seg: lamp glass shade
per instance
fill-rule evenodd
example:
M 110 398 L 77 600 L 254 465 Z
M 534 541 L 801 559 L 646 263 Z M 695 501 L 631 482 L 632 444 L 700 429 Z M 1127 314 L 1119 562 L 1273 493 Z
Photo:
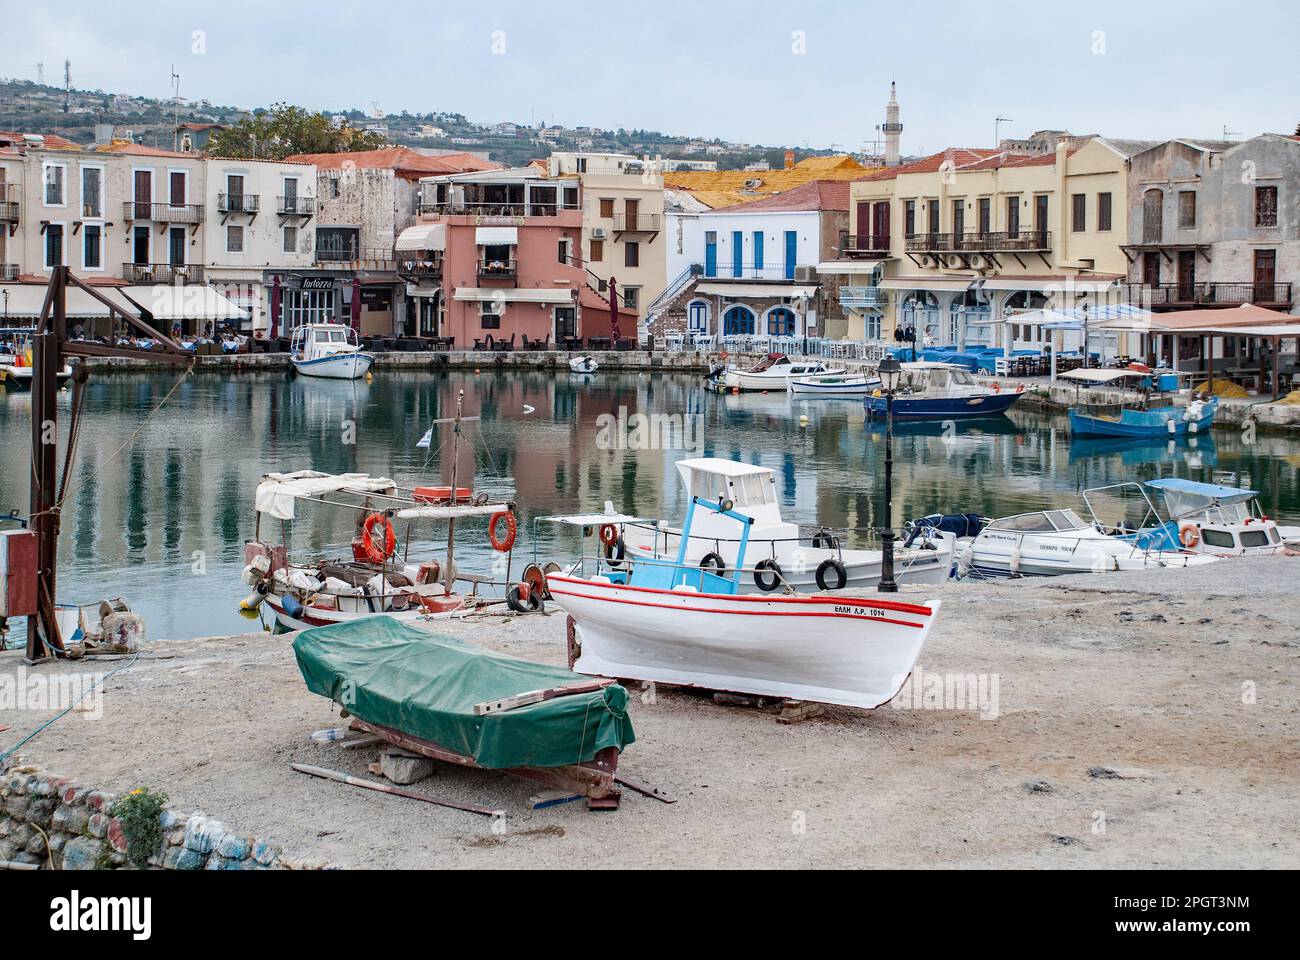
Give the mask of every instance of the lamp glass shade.
M 897 386 L 902 367 L 897 358 L 887 355 L 880 361 L 877 372 L 885 392 L 893 392 Z

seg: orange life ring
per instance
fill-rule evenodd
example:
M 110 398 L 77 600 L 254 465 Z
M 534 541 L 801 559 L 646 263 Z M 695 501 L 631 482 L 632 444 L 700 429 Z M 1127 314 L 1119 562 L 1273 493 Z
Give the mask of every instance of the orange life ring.
M 1000 392 L 1001 387 L 998 381 L 992 381 L 990 384 L 991 389 L 996 393 Z
M 492 515 L 489 526 L 489 537 L 492 548 L 501 553 L 509 552 L 515 543 L 517 531 L 517 524 L 513 513 L 509 511 L 502 511 Z M 498 523 L 504 519 L 506 523 L 506 535 L 504 540 L 499 539 L 497 533 Z
M 1179 541 L 1184 547 L 1189 549 L 1196 546 L 1200 541 L 1199 533 L 1196 527 L 1190 524 L 1188 524 L 1179 529 Z
M 396 552 L 396 538 L 392 523 L 385 514 L 376 512 L 367 517 L 363 525 L 362 542 L 363 549 L 367 557 L 374 563 L 383 563 Z M 382 550 L 374 543 L 373 528 L 382 522 L 384 529 L 384 546 Z
M 606 546 L 610 545 L 616 540 L 618 535 L 617 528 L 612 524 L 603 524 L 599 531 L 599 538 L 602 544 Z

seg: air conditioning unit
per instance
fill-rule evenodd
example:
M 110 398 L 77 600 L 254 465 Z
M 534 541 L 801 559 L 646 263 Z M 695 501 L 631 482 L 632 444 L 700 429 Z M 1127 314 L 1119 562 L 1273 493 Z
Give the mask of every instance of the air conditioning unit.
M 935 257 L 928 255 L 922 255 L 919 259 L 920 266 L 923 268 L 932 268 L 938 265 Z
M 969 267 L 976 270 L 982 270 L 987 268 L 989 264 L 987 258 L 979 254 L 974 254 L 969 257 Z
M 946 260 L 946 264 L 948 268 L 953 270 L 962 269 L 965 267 L 965 263 L 960 255 L 949 255 Z
M 796 265 L 794 272 L 794 278 L 795 282 L 808 284 L 818 282 L 818 276 L 816 268 L 810 265 Z
M 591 231 L 591 239 L 602 240 L 607 238 L 607 230 L 603 227 L 594 227 Z

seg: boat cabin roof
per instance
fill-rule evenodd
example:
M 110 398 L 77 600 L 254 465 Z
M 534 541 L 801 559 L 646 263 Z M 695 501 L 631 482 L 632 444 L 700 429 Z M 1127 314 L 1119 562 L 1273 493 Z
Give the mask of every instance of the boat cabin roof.
M 1258 496 L 1258 491 L 1193 481 L 1181 478 L 1163 478 L 1147 481 L 1147 486 L 1167 493 L 1171 491 L 1188 495 L 1198 496 L 1224 503 L 1246 500 Z
M 1072 509 L 1032 512 L 995 520 L 988 525 L 987 530 L 1026 533 L 1050 533 L 1088 529 L 1090 525 L 1079 517 Z
M 688 472 L 697 473 L 708 473 L 731 477 L 746 476 L 757 474 L 770 474 L 774 472 L 769 468 L 721 458 L 695 458 L 679 460 L 676 465 L 685 480 Z
M 900 365 L 905 372 L 916 371 L 943 370 L 965 370 L 966 368 L 959 365 L 935 361 L 917 361 L 913 362 L 905 362 Z

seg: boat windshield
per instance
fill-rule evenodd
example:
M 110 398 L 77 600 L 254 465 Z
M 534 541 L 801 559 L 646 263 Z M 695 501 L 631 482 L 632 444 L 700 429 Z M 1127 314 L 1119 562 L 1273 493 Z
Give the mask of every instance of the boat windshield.
M 953 385 L 975 385 L 974 379 L 969 371 L 963 369 L 949 371 Z
M 995 530 L 1028 533 L 1048 533 L 1086 529 L 1088 525 L 1071 510 L 1058 510 L 1024 514 L 997 520 L 988 525 L 988 530 Z

